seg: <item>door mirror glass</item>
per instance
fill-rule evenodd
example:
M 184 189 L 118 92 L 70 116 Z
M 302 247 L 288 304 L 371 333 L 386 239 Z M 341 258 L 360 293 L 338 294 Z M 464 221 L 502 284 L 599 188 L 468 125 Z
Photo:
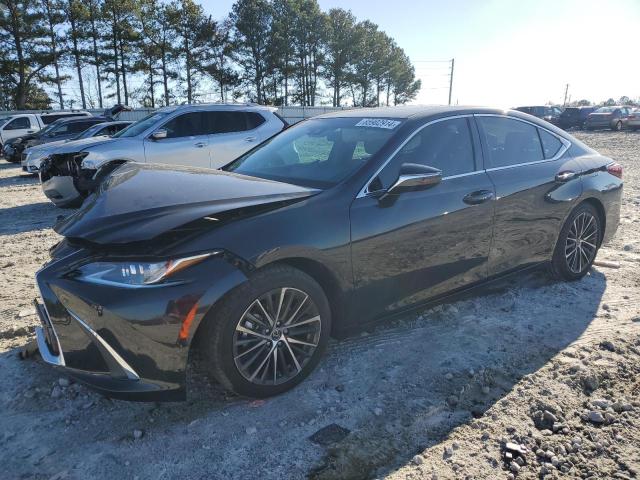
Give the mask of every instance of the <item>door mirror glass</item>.
M 165 129 L 159 129 L 152 133 L 151 138 L 154 140 L 159 140 L 167 138 L 167 130 Z
M 387 191 L 385 195 L 399 194 L 404 192 L 422 190 L 426 189 L 441 182 L 442 178 L 442 171 L 436 168 L 419 164 L 409 163 L 403 163 L 400 168 L 400 173 L 397 179 Z

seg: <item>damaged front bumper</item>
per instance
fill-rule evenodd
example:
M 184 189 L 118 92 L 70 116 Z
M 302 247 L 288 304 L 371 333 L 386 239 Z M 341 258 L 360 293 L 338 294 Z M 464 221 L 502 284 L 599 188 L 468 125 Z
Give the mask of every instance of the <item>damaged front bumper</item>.
M 42 188 L 45 195 L 55 205 L 59 207 L 64 207 L 76 205 L 82 201 L 84 197 L 76 187 L 75 180 L 72 176 L 51 176 L 48 180 L 42 181 Z
M 171 401 L 184 400 L 186 396 L 186 372 L 190 343 L 201 320 L 217 299 L 246 278 L 239 270 L 222 257 L 212 259 L 190 269 L 170 284 L 138 288 L 90 284 L 73 277 L 77 266 L 94 257 L 87 251 L 79 250 L 46 266 L 35 275 L 43 303 L 35 302 L 41 325 L 36 331 L 37 340 L 42 359 L 49 364 L 108 396 L 130 400 L 147 401 Z

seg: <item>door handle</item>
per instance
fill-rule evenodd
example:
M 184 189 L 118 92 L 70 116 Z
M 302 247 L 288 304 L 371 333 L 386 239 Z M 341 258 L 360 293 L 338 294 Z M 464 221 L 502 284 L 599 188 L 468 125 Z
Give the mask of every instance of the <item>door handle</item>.
M 468 194 L 463 198 L 463 202 L 464 202 L 470 205 L 475 205 L 484 203 L 493 199 L 494 195 L 493 191 L 487 190 L 480 190 L 478 191 L 472 192 Z
M 563 171 L 556 174 L 555 179 L 558 182 L 563 183 L 568 181 L 576 177 L 578 175 L 573 171 Z
M 250 136 L 245 138 L 245 141 L 250 142 L 252 142 L 256 140 L 256 137 L 254 136 Z
M 197 142 L 199 143 L 195 143 L 195 147 L 200 148 L 202 148 L 207 144 L 203 142 Z

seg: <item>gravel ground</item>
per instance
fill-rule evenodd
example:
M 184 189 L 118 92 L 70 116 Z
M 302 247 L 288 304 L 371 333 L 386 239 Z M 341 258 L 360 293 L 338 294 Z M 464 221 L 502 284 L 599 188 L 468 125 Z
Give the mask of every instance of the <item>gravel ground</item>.
M 282 478 L 347 479 L 386 478 L 636 478 L 640 473 L 640 133 L 577 133 L 586 143 L 624 164 L 625 189 L 620 230 L 612 243 L 601 248 L 598 259 L 619 262 L 620 269 L 595 267 L 585 279 L 574 283 L 555 283 L 542 273 L 525 274 L 485 295 L 437 307 L 330 345 L 328 355 L 316 372 L 294 391 L 266 401 L 253 401 L 227 396 L 216 386 L 201 381 L 188 403 L 144 404 L 109 400 L 55 373 L 38 359 L 18 360 L 17 352 L 32 336 L 37 321 L 30 303 L 35 296 L 34 273 L 47 257 L 47 250 L 58 238 L 49 227 L 62 212 L 47 203 L 35 179 L 21 176 L 18 166 L 0 162 L 0 278 L 3 288 L 0 298 L 0 458 L 3 478 L 66 479 L 103 478 L 141 479 Z

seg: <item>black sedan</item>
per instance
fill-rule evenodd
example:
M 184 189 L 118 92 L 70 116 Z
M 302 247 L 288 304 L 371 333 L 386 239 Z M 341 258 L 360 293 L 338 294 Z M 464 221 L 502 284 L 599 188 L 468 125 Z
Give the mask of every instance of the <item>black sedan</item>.
M 622 187 L 622 167 L 550 124 L 520 112 L 458 107 L 399 107 L 338 112 L 302 122 L 254 149 L 220 171 L 128 163 L 115 170 L 77 212 L 55 226 L 66 238 L 52 249 L 52 259 L 36 276 L 43 303 L 36 303 L 43 326 L 36 333 L 43 359 L 109 395 L 141 400 L 172 400 L 185 398 L 185 369 L 192 349 L 199 348 L 209 373 L 227 388 L 245 396 L 264 397 L 286 391 L 306 377 L 319 362 L 330 335 L 341 336 L 367 324 L 443 299 L 501 276 L 543 264 L 560 280 L 578 280 L 587 273 L 601 244 L 613 236 L 618 226 Z

